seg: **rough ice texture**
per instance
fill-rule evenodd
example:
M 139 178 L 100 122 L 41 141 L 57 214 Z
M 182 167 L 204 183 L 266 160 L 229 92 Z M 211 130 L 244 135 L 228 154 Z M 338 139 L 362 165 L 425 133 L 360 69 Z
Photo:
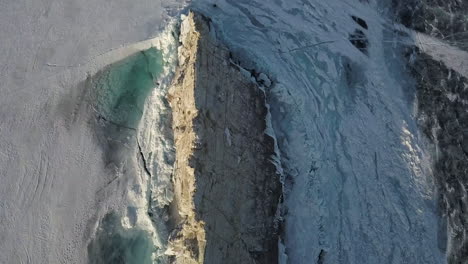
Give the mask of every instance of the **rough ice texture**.
M 229 52 L 215 37 L 207 19 L 191 12 L 182 23 L 181 37 L 182 45 L 179 51 L 180 64 L 169 97 L 173 112 L 173 124 L 176 155 L 174 178 L 174 219 L 176 227 L 170 242 L 172 246 L 169 253 L 174 255 L 174 263 L 277 263 L 277 237 L 274 221 L 281 189 L 276 167 L 269 159 L 274 153 L 274 140 L 265 134 L 267 110 L 264 94 L 249 76 L 244 76 L 238 67 L 230 61 Z

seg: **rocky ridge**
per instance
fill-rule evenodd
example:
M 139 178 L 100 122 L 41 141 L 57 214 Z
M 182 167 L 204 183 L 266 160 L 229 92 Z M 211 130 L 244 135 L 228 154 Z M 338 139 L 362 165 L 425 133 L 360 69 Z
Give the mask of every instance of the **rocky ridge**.
M 271 85 L 270 80 L 263 74 L 252 74 L 233 62 L 231 53 L 219 40 L 209 19 L 199 14 L 191 12 L 182 20 L 180 36 L 181 45 L 178 50 L 179 64 L 168 97 L 173 113 L 173 127 L 176 152 L 175 170 L 173 176 L 175 196 L 171 211 L 173 230 L 170 239 L 170 245 L 167 253 L 172 256 L 172 263 L 278 263 L 278 224 L 276 219 L 279 201 L 282 191 L 278 169 L 275 163 L 275 139 L 267 133 L 268 108 L 265 102 L 265 94 L 260 85 Z

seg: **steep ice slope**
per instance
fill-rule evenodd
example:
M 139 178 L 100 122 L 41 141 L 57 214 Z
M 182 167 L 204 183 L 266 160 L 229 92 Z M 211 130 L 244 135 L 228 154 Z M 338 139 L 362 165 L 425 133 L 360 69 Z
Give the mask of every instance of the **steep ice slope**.
M 221 27 L 224 39 L 235 52 L 245 58 L 244 67 L 264 70 L 276 79 L 274 86 L 268 91 L 274 125 L 278 139 L 286 175 L 286 188 L 284 240 L 287 263 L 444 263 L 443 241 L 438 241 L 439 227 L 430 160 L 425 148 L 425 142 L 415 123 L 414 84 L 403 71 L 404 65 L 399 43 L 401 39 L 393 26 L 381 1 L 348 1 L 342 0 L 320 1 L 281 1 L 224 0 L 226 1 L 193 1 L 195 8 L 208 15 Z
M 94 112 L 75 112 L 90 102 L 83 102 L 83 83 L 88 74 L 92 75 L 109 64 L 156 44 L 155 39 L 135 45 L 130 44 L 157 36 L 169 21 L 169 14 L 183 7 L 182 1 L 104 1 L 93 0 L 79 1 L 21 1 L 3 1 L 0 5 L 1 26 L 0 31 L 0 56 L 2 63 L 0 69 L 0 174 L 0 263 L 86 263 L 88 240 L 100 217 L 107 209 L 121 207 L 131 193 L 122 191 L 130 188 L 124 184 L 114 185 L 107 189 L 109 180 L 116 176 L 109 173 L 102 159 L 104 150 L 95 142 L 95 132 L 87 122 L 95 117 Z M 139 174 L 144 175 L 137 150 L 133 149 L 128 153 L 137 169 L 133 175 L 135 183 L 141 183 Z M 143 148 L 151 147 L 152 142 L 142 143 Z

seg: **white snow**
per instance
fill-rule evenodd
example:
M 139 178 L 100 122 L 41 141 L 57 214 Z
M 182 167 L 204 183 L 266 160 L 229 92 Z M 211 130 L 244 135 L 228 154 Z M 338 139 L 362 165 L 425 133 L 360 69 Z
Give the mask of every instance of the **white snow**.
M 268 88 L 269 87 L 270 87 L 272 83 L 271 82 L 271 81 L 265 73 L 260 73 L 258 78 L 260 82 L 261 81 L 264 85 L 264 86 Z
M 429 55 L 433 57 L 434 59 L 442 62 L 449 68 L 460 74 L 466 78 L 468 78 L 468 52 L 462 50 L 456 47 L 437 39 L 425 34 L 421 33 L 413 33 L 418 40 L 418 47 L 425 51 Z
M 88 124 L 89 116 L 74 115 L 88 102 L 83 102 L 82 84 L 88 74 L 92 75 L 105 66 L 137 51 L 158 44 L 155 39 L 170 21 L 170 15 L 186 5 L 182 1 L 138 0 L 130 2 L 121 0 L 113 1 L 91 0 L 63 1 L 31 1 L 20 0 L 1 3 L 0 54 L 2 65 L 0 69 L 0 154 L 0 263 L 87 263 L 86 249 L 89 237 L 93 234 L 100 216 L 109 210 L 121 208 L 128 204 L 128 196 L 139 200 L 138 192 L 126 193 L 130 188 L 126 184 L 134 180 L 125 178 L 124 174 L 110 175 L 103 162 L 101 149 L 96 143 L 94 133 Z M 139 161 L 133 149 L 128 155 L 135 156 L 135 165 Z M 112 177 L 121 177 L 115 182 Z

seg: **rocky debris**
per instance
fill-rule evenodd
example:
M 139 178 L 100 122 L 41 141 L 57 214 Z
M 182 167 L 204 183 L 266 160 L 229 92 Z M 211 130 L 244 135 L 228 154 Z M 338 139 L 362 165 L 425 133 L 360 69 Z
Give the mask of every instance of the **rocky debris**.
M 173 263 L 278 263 L 278 237 L 276 217 L 281 190 L 280 178 L 271 157 L 275 155 L 274 139 L 265 133 L 268 109 L 265 103 L 265 94 L 252 79 L 252 74 L 232 61 L 230 51 L 210 32 L 209 19 L 191 11 L 182 21 L 179 54 L 179 65 L 168 96 L 173 112 L 173 125 L 176 153 L 175 171 L 173 176 L 175 197 L 172 206 L 172 218 L 174 229 L 169 242 L 170 246 L 167 253 L 172 256 Z M 264 73 L 257 77 L 265 87 L 271 85 L 270 79 Z
M 363 28 L 367 30 L 368 28 L 367 22 L 363 19 L 359 17 L 355 16 L 351 16 L 354 21 Z
M 356 29 L 353 33 L 349 35 L 349 41 L 358 49 L 363 53 L 367 55 L 368 55 L 368 50 L 367 50 L 369 43 L 369 42 L 366 35 L 365 34 L 362 30 Z

